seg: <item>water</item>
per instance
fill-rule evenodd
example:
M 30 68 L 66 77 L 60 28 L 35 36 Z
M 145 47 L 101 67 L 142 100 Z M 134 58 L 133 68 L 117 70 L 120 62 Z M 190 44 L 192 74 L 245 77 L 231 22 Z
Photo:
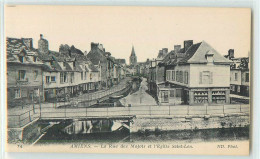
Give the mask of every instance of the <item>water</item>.
M 68 121 L 62 122 L 53 126 L 47 130 L 46 134 L 36 143 L 40 144 L 81 143 L 102 143 L 133 142 L 137 143 L 142 142 L 169 142 L 184 143 L 205 142 L 224 141 L 245 140 L 249 139 L 249 127 L 239 128 L 217 129 L 194 130 L 168 131 L 162 131 L 158 129 L 154 131 L 146 130 L 135 133 L 131 133 L 127 127 L 129 124 L 129 122 L 108 120 L 96 120 L 74 121 Z

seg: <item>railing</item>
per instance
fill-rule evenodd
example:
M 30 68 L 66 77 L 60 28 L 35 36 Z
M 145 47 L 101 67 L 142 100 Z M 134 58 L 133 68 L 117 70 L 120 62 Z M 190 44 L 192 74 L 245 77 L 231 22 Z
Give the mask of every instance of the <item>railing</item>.
M 220 115 L 224 114 L 245 113 L 249 113 L 250 109 L 249 105 L 226 105 L 204 106 L 193 106 L 184 105 L 180 106 L 144 106 L 122 107 L 118 107 L 96 108 L 76 108 L 70 107 L 59 109 L 42 109 L 41 114 L 41 118 L 46 119 L 63 118 L 61 119 L 72 118 L 81 118 L 102 117 L 106 117 L 129 116 L 162 116 L 195 115 Z
M 101 101 L 106 99 L 110 96 L 117 93 L 121 92 L 122 93 L 126 92 L 132 86 L 128 85 L 118 85 L 106 90 L 101 90 L 96 92 L 88 93 L 83 94 L 72 98 L 70 98 L 70 101 L 56 102 L 51 103 L 53 108 L 54 106 L 55 108 L 59 107 L 66 106 L 70 105 L 78 107 L 87 107 L 96 104 L 96 103 L 99 99 Z
M 77 107 L 64 107 L 60 108 L 48 107 L 37 108 L 34 110 L 32 109 L 28 111 L 18 115 L 8 115 L 8 127 L 13 128 L 22 127 L 34 120 L 39 118 L 44 119 L 62 119 L 85 118 L 89 118 L 98 117 L 102 118 L 130 116 L 148 116 L 152 117 L 165 116 L 173 116 L 200 115 L 218 115 L 239 113 L 243 113 L 250 114 L 250 106 L 246 104 L 238 104 L 236 105 L 230 105 L 198 106 L 191 106 L 187 105 L 171 106 L 153 106 L 137 105 L 130 107 L 113 107 L 99 108 Z M 106 106 L 111 106 L 110 103 Z
M 60 110 L 64 108 L 66 109 L 70 109 L 65 106 L 76 107 L 87 107 L 96 104 L 98 99 L 99 100 L 103 98 L 106 98 L 116 93 L 129 89 L 130 85 L 124 86 L 126 85 L 118 85 L 108 90 L 104 90 L 87 94 L 83 94 L 83 95 L 76 98 L 72 98 L 72 100 L 68 102 L 64 101 L 65 102 L 45 103 L 41 104 L 41 106 L 37 103 L 37 108 L 29 110 L 20 114 L 8 114 L 8 127 L 11 128 L 17 128 L 22 127 L 31 122 L 35 119 L 40 117 L 44 109 L 45 110 L 50 110 L 54 112 L 56 112 L 52 110 Z M 111 103 L 102 103 L 101 106 L 105 106 L 103 107 L 109 106 L 113 106 L 113 104 Z M 43 106 L 46 105 L 48 106 Z M 58 108 L 61 107 L 63 108 Z

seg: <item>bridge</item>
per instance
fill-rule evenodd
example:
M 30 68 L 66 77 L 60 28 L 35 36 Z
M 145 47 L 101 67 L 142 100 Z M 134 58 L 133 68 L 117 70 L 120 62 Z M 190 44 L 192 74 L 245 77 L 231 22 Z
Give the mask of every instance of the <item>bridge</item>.
M 19 115 L 14 115 L 8 116 L 8 127 L 13 128 L 22 127 L 29 123 L 40 119 L 43 120 L 55 120 L 78 119 L 119 119 L 117 120 L 135 117 L 139 117 L 160 118 L 158 117 L 167 118 L 176 118 L 180 117 L 205 116 L 221 116 L 234 115 L 234 114 L 238 115 L 242 114 L 249 115 L 250 111 L 250 106 L 247 104 L 233 104 L 231 105 L 209 105 L 197 106 L 181 105 L 175 106 L 171 105 L 167 106 L 149 105 L 151 106 L 143 105 L 134 105 L 131 107 L 114 107 L 100 108 L 78 107 L 69 107 L 57 108 L 51 107 L 37 108 L 24 113 Z

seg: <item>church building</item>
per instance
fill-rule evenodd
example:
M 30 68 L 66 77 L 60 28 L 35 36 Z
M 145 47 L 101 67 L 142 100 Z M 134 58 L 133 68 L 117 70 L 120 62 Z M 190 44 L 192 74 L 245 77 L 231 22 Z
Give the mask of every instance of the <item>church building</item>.
M 135 53 L 134 46 L 132 46 L 132 49 L 131 54 L 129 59 L 130 63 L 129 61 L 130 65 L 135 66 L 137 65 L 137 57 Z

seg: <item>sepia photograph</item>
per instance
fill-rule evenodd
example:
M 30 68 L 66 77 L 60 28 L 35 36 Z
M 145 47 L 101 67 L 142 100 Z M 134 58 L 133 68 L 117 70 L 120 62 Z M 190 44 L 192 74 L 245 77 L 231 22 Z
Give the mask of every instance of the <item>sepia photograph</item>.
M 6 151 L 11 152 L 60 152 L 93 153 L 179 154 L 194 155 L 249 155 L 250 135 L 250 129 L 251 89 L 250 85 L 251 71 L 251 8 L 148 7 L 122 6 L 20 5 L 6 5 L 4 9 L 6 78 Z

